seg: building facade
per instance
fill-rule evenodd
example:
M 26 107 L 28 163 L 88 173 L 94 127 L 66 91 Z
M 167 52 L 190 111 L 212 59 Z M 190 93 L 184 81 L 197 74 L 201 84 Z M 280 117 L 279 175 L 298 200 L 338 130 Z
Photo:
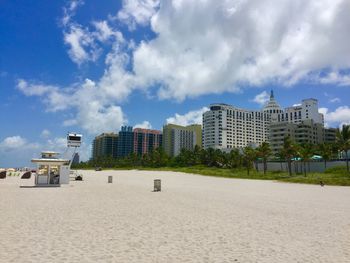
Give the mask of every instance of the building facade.
M 130 155 L 134 150 L 134 137 L 133 128 L 130 126 L 122 126 L 120 131 L 119 132 L 118 139 L 117 156 L 118 158 L 122 158 Z
M 152 150 L 162 146 L 162 136 L 161 131 L 155 130 L 145 129 L 139 128 L 135 128 L 133 131 L 133 152 L 139 155 L 147 154 L 148 153 L 152 151 Z
M 92 153 L 92 158 L 94 159 L 98 159 L 98 158 L 111 156 L 111 157 L 115 158 L 117 157 L 118 139 L 118 135 L 114 133 L 102 133 L 102 134 L 98 136 L 93 140 Z
M 271 92 L 270 99 L 263 109 L 259 110 L 250 110 L 242 109 L 226 104 L 214 104 L 210 105 L 210 110 L 203 114 L 203 145 L 204 149 L 213 148 L 225 150 L 233 148 L 241 148 L 250 145 L 257 146 L 266 141 L 277 140 L 277 137 L 284 137 L 289 135 L 294 138 L 298 138 L 298 142 L 306 141 L 308 142 L 324 140 L 325 136 L 325 132 L 323 128 L 323 115 L 319 112 L 317 99 L 304 99 L 301 104 L 290 107 L 283 110 L 276 101 L 272 90 Z M 310 128 L 313 134 L 308 134 Z M 290 124 L 300 125 L 294 126 Z
M 323 114 L 319 113 L 318 102 L 316 99 L 311 98 L 309 99 L 304 99 L 301 104 L 290 107 L 287 107 L 284 112 L 278 115 L 278 121 L 282 122 L 284 121 L 298 124 L 305 120 L 313 120 L 314 123 L 324 124 L 324 121 Z
M 220 149 L 225 150 L 223 149 L 240 148 L 248 145 L 255 144 L 259 145 L 263 142 L 267 140 L 268 135 L 267 131 L 267 127 L 270 122 L 270 114 L 262 111 L 248 110 L 238 108 L 225 104 L 212 104 L 209 111 L 203 113 L 203 145 L 204 149 L 211 148 Z
M 271 123 L 270 128 L 269 140 L 270 144 L 273 154 L 277 153 L 283 148 L 284 138 L 286 137 L 290 137 L 292 141 L 298 144 L 303 144 L 307 143 L 314 144 L 319 144 L 325 142 L 325 129 L 321 123 L 317 123 L 310 119 L 306 120 L 303 120 L 299 123 L 281 122 Z
M 163 147 L 165 151 L 169 156 L 173 157 L 178 155 L 181 151 L 181 149 L 193 150 L 196 145 L 202 148 L 202 129 L 201 125 L 195 124 L 194 125 L 184 126 L 172 124 L 168 124 L 163 126 Z

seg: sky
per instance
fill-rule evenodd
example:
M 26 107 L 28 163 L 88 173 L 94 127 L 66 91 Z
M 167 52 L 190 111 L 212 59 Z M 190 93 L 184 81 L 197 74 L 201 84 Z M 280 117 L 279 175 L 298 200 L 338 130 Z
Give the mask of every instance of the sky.
M 282 107 L 298 104 L 303 98 L 318 98 L 320 110 L 325 116 L 325 124 L 333 128 L 350 122 L 350 1 L 346 0 L 173 0 L 78 0 L 52 1 L 0 0 L 0 167 L 12 167 L 31 166 L 30 159 L 37 156 L 43 150 L 66 151 L 66 132 L 75 132 L 83 134 L 83 144 L 79 150 L 82 161 L 91 157 L 91 144 L 94 137 L 103 132 L 117 132 L 122 125 L 158 129 L 167 123 L 187 124 L 201 123 L 202 114 L 211 103 L 221 102 L 248 109 L 261 109 L 268 99 L 270 90 L 274 90 L 275 98 Z

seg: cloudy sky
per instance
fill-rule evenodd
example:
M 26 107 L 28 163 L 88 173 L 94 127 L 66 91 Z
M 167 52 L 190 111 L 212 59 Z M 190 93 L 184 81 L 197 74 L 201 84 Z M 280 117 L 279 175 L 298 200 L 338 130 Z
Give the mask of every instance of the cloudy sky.
M 84 136 L 84 143 L 81 149 L 82 159 L 89 158 L 92 138 L 102 132 L 118 131 L 121 125 L 128 125 L 158 129 L 166 122 L 188 124 L 200 122 L 202 113 L 210 103 L 221 102 L 252 109 L 262 108 L 272 88 L 279 103 L 284 107 L 298 103 L 304 98 L 312 97 L 319 100 L 320 110 L 324 114 L 327 125 L 336 127 L 343 123 L 350 123 L 350 0 L 191 0 L 82 0 L 52 1 L 0 0 L 0 167 L 29 165 L 29 159 L 46 149 L 65 151 L 65 134 L 69 131 L 81 132 Z

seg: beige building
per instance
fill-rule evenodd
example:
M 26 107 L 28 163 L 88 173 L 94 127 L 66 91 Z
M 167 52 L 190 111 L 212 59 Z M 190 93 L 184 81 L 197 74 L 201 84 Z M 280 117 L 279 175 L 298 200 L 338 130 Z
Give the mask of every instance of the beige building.
M 173 157 L 178 155 L 181 151 L 181 149 L 193 150 L 196 145 L 202 148 L 202 129 L 201 125 L 196 124 L 187 126 L 183 126 L 172 124 L 168 124 L 163 127 L 163 147 L 165 151 L 169 156 Z
M 275 154 L 281 150 L 283 146 L 284 138 L 289 136 L 294 143 L 301 144 L 306 143 L 315 144 L 319 144 L 325 141 L 325 130 L 322 124 L 314 122 L 313 120 L 304 120 L 299 123 L 281 122 L 271 123 L 269 133 L 269 140 L 271 148 L 274 154 Z

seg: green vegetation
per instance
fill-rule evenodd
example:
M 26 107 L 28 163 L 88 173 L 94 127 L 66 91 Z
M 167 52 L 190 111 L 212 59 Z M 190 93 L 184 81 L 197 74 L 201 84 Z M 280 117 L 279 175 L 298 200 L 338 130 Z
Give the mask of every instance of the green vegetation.
M 350 126 L 343 126 L 343 129 L 337 133 L 337 141 L 333 144 L 312 145 L 307 143 L 299 145 L 295 144 L 289 137 L 285 137 L 283 146 L 279 153 L 274 156 L 268 143 L 262 143 L 256 150 L 248 146 L 241 150 L 233 149 L 228 153 L 222 151 L 218 149 L 202 149 L 196 145 L 193 151 L 182 149 L 179 155 L 173 158 L 168 157 L 162 148 L 158 148 L 153 150 L 147 154 L 142 155 L 132 154 L 124 158 L 119 158 L 105 157 L 84 162 L 73 166 L 73 168 L 80 169 L 90 169 L 98 167 L 105 169 L 137 169 L 177 171 L 181 172 L 229 178 L 236 178 L 277 180 L 285 182 L 317 184 L 323 183 L 329 185 L 350 185 L 350 176 L 348 159 L 346 167 L 331 168 L 322 173 L 310 173 L 310 164 L 315 154 L 317 159 L 322 158 L 326 167 L 328 161 L 337 156 L 339 151 L 344 152 L 347 159 L 347 152 L 350 147 Z M 281 171 L 282 169 L 282 162 L 287 162 L 288 172 L 275 172 L 267 171 L 267 161 L 270 159 L 278 159 L 281 163 Z M 292 163 L 296 164 L 300 167 L 303 166 L 303 172 L 292 172 Z M 263 167 L 262 171 L 258 171 L 258 163 L 263 162 Z

